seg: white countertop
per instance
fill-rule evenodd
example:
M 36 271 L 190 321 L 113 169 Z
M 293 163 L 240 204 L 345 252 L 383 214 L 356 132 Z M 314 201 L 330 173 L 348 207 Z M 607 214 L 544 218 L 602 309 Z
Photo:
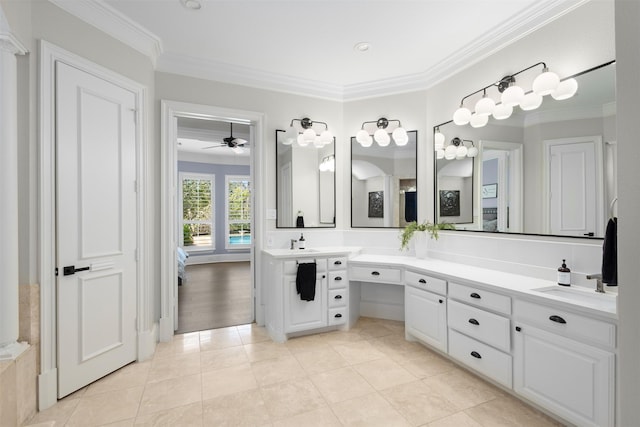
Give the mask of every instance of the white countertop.
M 336 256 L 350 254 L 356 254 L 361 251 L 361 247 L 352 247 L 338 246 L 336 247 L 318 247 L 303 249 L 264 249 L 263 252 L 275 258 L 284 259 L 319 256 Z
M 611 304 L 617 297 L 617 293 L 596 294 L 594 290 L 582 287 L 572 286 L 569 292 L 575 292 L 578 297 L 582 296 L 593 298 L 595 301 L 582 301 L 551 295 L 538 291 L 540 289 L 550 288 L 566 289 L 551 281 L 510 273 L 503 272 L 435 259 L 419 259 L 414 257 L 365 254 L 359 254 L 349 259 L 350 265 L 381 265 L 402 267 L 415 271 L 439 276 L 445 279 L 463 284 L 471 284 L 517 296 L 539 303 L 560 306 L 609 319 L 617 320 L 617 304 Z

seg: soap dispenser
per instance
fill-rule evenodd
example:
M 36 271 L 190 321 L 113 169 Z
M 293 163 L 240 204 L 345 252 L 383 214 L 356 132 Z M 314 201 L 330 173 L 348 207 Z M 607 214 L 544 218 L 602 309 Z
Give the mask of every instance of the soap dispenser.
M 305 249 L 306 246 L 305 245 L 306 242 L 305 241 L 303 234 L 301 233 L 300 239 L 298 241 L 298 249 Z
M 571 284 L 571 280 L 570 269 L 567 267 L 565 258 L 564 260 L 563 258 L 562 266 L 558 268 L 557 279 L 558 284 L 562 286 L 570 286 Z

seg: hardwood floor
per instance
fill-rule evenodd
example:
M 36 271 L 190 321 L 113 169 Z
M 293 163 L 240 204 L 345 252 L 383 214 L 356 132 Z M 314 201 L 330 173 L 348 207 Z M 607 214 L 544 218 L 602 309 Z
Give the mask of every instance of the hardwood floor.
M 186 266 L 187 281 L 178 289 L 178 328 L 177 333 L 191 332 L 252 323 L 252 298 L 249 262 L 228 262 Z

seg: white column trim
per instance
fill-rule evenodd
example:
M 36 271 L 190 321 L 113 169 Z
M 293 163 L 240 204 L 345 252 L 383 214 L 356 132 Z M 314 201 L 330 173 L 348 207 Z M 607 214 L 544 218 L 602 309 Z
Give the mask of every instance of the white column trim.
M 19 331 L 19 285 L 18 230 L 19 226 L 18 199 L 18 167 L 17 96 L 17 62 L 16 55 L 26 55 L 27 50 L 12 33 L 3 11 L 0 6 L 0 195 L 2 202 L 0 209 L 0 251 L 3 255 L 0 259 L 0 360 L 12 360 L 18 357 L 29 345 L 17 343 Z
M 142 85 L 83 58 L 45 41 L 40 41 L 40 116 L 39 139 L 40 170 L 39 215 L 40 237 L 40 261 L 39 276 L 41 296 L 41 361 L 38 393 L 39 410 L 46 409 L 57 402 L 57 343 L 56 339 L 57 323 L 55 285 L 55 254 L 55 129 L 55 62 L 62 62 L 115 83 L 131 91 L 136 97 L 138 127 L 136 136 L 137 172 L 138 192 L 137 196 L 138 214 L 137 218 L 138 236 L 137 305 L 138 359 L 148 358 L 153 352 L 154 343 L 149 342 L 155 335 L 152 310 L 153 284 L 147 280 L 149 269 L 148 255 L 150 246 L 149 240 L 150 234 L 146 219 L 147 204 L 146 199 L 148 182 L 146 175 L 148 150 L 147 131 L 147 89 Z

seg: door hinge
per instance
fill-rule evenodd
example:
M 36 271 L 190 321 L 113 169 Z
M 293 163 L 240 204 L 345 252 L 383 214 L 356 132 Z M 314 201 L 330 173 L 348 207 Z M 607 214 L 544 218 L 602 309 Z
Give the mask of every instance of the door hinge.
M 58 276 L 59 272 L 58 268 L 56 266 L 55 271 L 55 276 Z

